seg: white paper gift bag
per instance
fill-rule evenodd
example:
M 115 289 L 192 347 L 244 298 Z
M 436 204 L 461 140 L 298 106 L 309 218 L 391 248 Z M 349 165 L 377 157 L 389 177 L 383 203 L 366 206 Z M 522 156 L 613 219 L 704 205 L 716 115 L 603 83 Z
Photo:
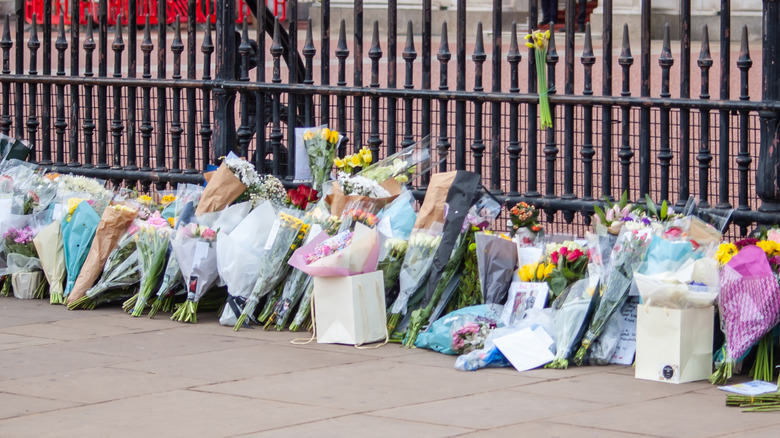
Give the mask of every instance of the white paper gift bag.
M 649 306 L 640 304 L 637 311 L 637 327 L 635 377 L 641 379 L 680 383 L 707 379 L 712 374 L 712 351 L 714 323 L 714 307 L 675 309 Z
M 317 342 L 345 344 L 358 346 L 364 344 L 387 340 L 385 293 L 382 272 L 376 271 L 358 275 L 335 277 L 313 277 L 313 302 Z

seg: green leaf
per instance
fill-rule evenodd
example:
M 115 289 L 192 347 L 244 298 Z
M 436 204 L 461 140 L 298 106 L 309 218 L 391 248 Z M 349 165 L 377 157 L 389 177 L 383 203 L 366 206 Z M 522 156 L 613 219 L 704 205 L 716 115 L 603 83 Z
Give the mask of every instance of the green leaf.
M 661 212 L 660 211 L 661 219 L 664 220 L 667 218 L 668 209 L 668 205 L 666 200 L 665 199 L 662 203 Z
M 659 215 L 655 204 L 650 197 L 648 193 L 645 196 L 648 213 L 652 216 L 657 218 L 661 217 Z
M 621 209 L 625 208 L 625 207 L 628 203 L 628 192 L 627 190 L 623 192 L 618 205 Z
M 598 205 L 594 205 L 594 211 L 601 221 L 602 224 L 606 225 L 607 221 L 605 213 Z

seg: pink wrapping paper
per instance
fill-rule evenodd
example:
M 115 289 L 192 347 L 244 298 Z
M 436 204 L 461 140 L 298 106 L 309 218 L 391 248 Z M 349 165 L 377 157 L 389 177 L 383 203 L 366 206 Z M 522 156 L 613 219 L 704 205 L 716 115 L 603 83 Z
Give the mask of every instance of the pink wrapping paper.
M 368 254 L 363 253 L 355 254 L 351 252 L 355 244 L 355 240 L 353 236 L 353 244 L 335 253 L 310 264 L 306 263 L 306 256 L 314 251 L 317 245 L 329 238 L 326 232 L 322 232 L 309 243 L 301 247 L 295 251 L 288 262 L 293 267 L 302 271 L 311 276 L 320 277 L 349 276 L 375 271 L 377 266 L 379 249 L 378 238 L 374 232 L 374 241 Z M 361 259 L 365 258 L 365 261 L 357 271 L 350 270 L 348 266 L 343 266 L 348 259 L 355 259 L 353 258 Z

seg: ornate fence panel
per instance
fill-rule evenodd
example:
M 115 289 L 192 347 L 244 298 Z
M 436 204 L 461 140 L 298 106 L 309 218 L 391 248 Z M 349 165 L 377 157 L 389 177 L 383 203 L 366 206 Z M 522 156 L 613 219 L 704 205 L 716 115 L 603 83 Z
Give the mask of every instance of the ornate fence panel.
M 575 35 L 575 0 L 566 0 L 566 25 L 553 40 L 546 60 L 554 127 L 539 130 L 535 59 L 523 43 L 526 30 L 537 28 L 538 10 L 532 1 L 527 23 L 513 23 L 508 34 L 502 32 L 501 0 L 495 0 L 488 37 L 480 22 L 475 35 L 468 35 L 466 0 L 457 0 L 453 55 L 446 21 L 433 28 L 431 0 L 423 0 L 419 30 L 410 22 L 399 26 L 397 0 L 388 0 L 386 32 L 379 33 L 379 22 L 363 29 L 363 1 L 356 0 L 349 39 L 345 21 L 331 24 L 330 0 L 320 1 L 318 30 L 309 19 L 301 47 L 297 21 L 277 22 L 263 1 L 249 2 L 256 19 L 236 26 L 236 1 L 218 0 L 215 24 L 198 29 L 196 0 L 189 0 L 187 17 L 176 18 L 173 28 L 138 22 L 135 13 L 126 17 L 127 26 L 108 27 L 106 0 L 98 2 L 98 21 L 81 20 L 79 8 L 72 9 L 69 33 L 60 19 L 52 26 L 52 0 L 43 0 L 43 14 L 25 28 L 24 1 L 16 0 L 16 13 L 5 17 L 0 47 L 2 51 L 0 132 L 28 141 L 33 151 L 30 159 L 55 170 L 99 177 L 120 184 L 162 188 L 182 182 L 201 183 L 203 170 L 231 150 L 255 162 L 260 171 L 277 175 L 295 185 L 294 127 L 329 124 L 350 139 L 340 154 L 367 145 L 377 159 L 429 135 L 438 164 L 433 171 L 469 169 L 482 175 L 485 188 L 508 204 L 523 200 L 543 209 L 556 230 L 589 224 L 594 205 L 627 191 L 631 200 L 642 201 L 647 193 L 658 202 L 665 199 L 680 207 L 695 195 L 701 209 L 734 210 L 733 221 L 744 233 L 752 223 L 780 224 L 780 64 L 780 1 L 764 0 L 760 76 L 753 66 L 757 43 L 750 47 L 748 29 L 738 29 L 739 40 L 731 42 L 730 1 L 721 1 L 718 60 L 713 60 L 705 27 L 696 62 L 692 57 L 690 0 L 682 1 L 681 40 L 652 44 L 650 0 L 642 1 L 639 50 L 632 46 L 627 29 L 613 30 L 611 0 L 604 0 L 604 19 L 599 40 L 588 26 L 583 37 Z M 287 18 L 298 16 L 298 1 L 288 1 Z M 713 67 L 718 75 L 718 94 L 709 86 Z M 158 2 L 157 18 L 167 22 L 165 3 Z M 424 193 L 426 179 L 415 182 L 418 196 Z M 731 57 L 731 48 L 740 47 L 737 59 Z M 136 0 L 129 0 L 129 10 L 137 10 Z M 620 46 L 613 45 L 613 37 L 623 37 Z M 330 30 L 338 30 L 334 48 Z

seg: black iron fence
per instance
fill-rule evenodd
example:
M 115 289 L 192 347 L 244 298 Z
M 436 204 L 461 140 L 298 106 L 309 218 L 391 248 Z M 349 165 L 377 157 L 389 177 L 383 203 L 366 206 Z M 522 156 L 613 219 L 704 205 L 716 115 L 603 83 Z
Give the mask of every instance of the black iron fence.
M 439 170 L 468 169 L 480 173 L 488 190 L 511 203 L 524 200 L 543 209 L 552 223 L 588 224 L 595 204 L 626 191 L 634 201 L 646 195 L 682 206 L 691 195 L 698 197 L 702 209 L 735 209 L 734 222 L 744 231 L 753 223 L 780 223 L 780 64 L 780 0 L 764 0 L 761 51 L 761 96 L 751 96 L 749 80 L 752 63 L 747 29 L 742 29 L 737 60 L 731 58 L 730 1 L 721 1 L 718 98 L 712 96 L 709 71 L 714 65 L 706 28 L 695 67 L 692 60 L 690 0 L 682 1 L 679 59 L 674 59 L 668 32 L 656 61 L 652 62 L 650 0 L 642 1 L 639 60 L 635 60 L 625 26 L 616 67 L 613 50 L 612 0 L 605 0 L 600 59 L 595 55 L 590 26 L 582 39 L 575 35 L 575 0 L 566 0 L 566 24 L 563 34 L 554 39 L 546 59 L 555 127 L 539 130 L 535 56 L 524 48 L 523 31 L 513 22 L 507 49 L 502 31 L 501 0 L 495 0 L 488 54 L 481 24 L 473 38 L 466 38 L 466 0 L 458 0 L 454 54 L 450 50 L 447 23 L 442 23 L 440 42 L 433 39 L 431 0 L 422 0 L 421 30 L 408 23 L 406 35 L 398 35 L 396 0 L 388 1 L 387 34 L 380 37 L 376 22 L 365 45 L 362 0 L 355 0 L 353 38 L 346 38 L 345 23 L 341 21 L 334 51 L 331 39 L 330 1 L 321 0 L 319 37 L 309 20 L 304 44 L 299 48 L 297 21 L 281 26 L 260 1 L 249 5 L 257 20 L 236 29 L 234 0 L 218 0 L 216 24 L 200 31 L 195 20 L 196 0 L 189 0 L 189 16 L 172 28 L 137 22 L 136 14 L 129 14 L 127 28 L 107 26 L 106 0 L 98 2 L 99 23 L 80 26 L 77 7 L 72 12 L 70 29 L 51 27 L 51 0 L 44 1 L 44 14 L 25 30 L 23 2 L 16 0 L 16 15 L 6 16 L 0 47 L 2 51 L 0 132 L 27 140 L 33 147 L 31 159 L 55 170 L 105 178 L 117 184 L 165 187 L 170 184 L 202 181 L 202 170 L 231 150 L 254 161 L 260 171 L 275 174 L 294 184 L 294 127 L 328 124 L 350 138 L 343 150 L 368 146 L 378 159 L 430 134 Z M 532 0 L 526 28 L 537 28 L 538 10 Z M 167 22 L 165 2 L 159 2 L 158 21 Z M 297 1 L 289 1 L 288 17 L 297 17 Z M 651 96 L 651 83 L 660 79 L 660 94 Z M 639 67 L 639 96 L 632 95 L 636 74 Z M 731 97 L 732 83 L 740 85 L 737 99 Z M 612 90 L 620 75 L 621 90 Z M 562 57 L 555 44 L 563 43 Z

